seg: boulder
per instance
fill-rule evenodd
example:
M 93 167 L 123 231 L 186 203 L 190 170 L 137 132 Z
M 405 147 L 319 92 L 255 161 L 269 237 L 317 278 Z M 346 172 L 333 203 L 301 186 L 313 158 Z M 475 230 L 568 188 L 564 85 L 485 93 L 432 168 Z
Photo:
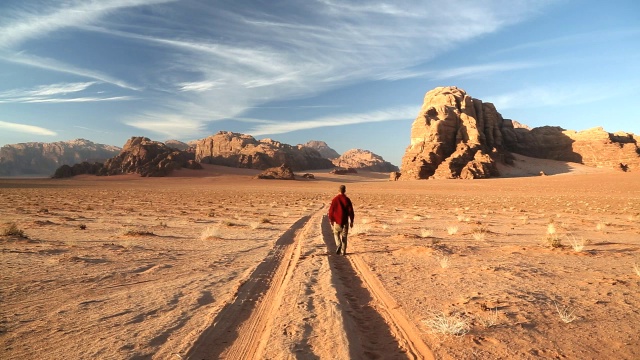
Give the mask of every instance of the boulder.
M 214 135 L 198 141 L 195 152 L 195 160 L 199 162 L 241 168 L 266 169 L 286 164 L 296 171 L 333 168 L 333 164 L 329 160 L 324 158 L 314 149 L 302 145 L 294 146 L 269 139 L 257 140 L 250 135 L 221 131 Z
M 291 168 L 288 165 L 284 164 L 277 167 L 269 168 L 265 170 L 260 174 L 255 177 L 258 179 L 267 179 L 290 180 L 295 180 L 295 176 Z
M 303 178 L 308 179 L 315 179 L 315 176 L 314 175 L 309 173 L 306 173 L 302 175 Z
M 338 167 L 345 168 L 349 168 L 379 172 L 384 172 L 399 171 L 398 167 L 384 160 L 381 156 L 377 155 L 370 151 L 359 149 L 351 149 L 342 154 L 341 156 L 333 160 L 333 164 Z

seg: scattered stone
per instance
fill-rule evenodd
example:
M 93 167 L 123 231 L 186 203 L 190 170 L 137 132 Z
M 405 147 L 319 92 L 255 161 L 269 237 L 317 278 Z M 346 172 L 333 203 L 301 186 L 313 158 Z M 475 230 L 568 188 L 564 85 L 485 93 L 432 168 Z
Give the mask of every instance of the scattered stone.
M 315 176 L 314 175 L 309 173 L 306 173 L 302 175 L 303 178 L 308 179 L 315 179 Z

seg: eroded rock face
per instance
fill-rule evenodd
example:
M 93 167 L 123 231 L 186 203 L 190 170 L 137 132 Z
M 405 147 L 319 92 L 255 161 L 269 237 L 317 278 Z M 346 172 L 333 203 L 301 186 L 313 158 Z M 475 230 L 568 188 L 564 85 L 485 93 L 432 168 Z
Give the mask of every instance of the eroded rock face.
M 380 156 L 373 153 L 371 151 L 359 149 L 351 149 L 342 154 L 341 156 L 333 160 L 333 164 L 338 167 L 358 169 L 379 172 L 384 172 L 399 171 L 398 167 L 386 161 Z
M 222 131 L 214 135 L 198 141 L 195 155 L 198 162 L 234 167 L 257 169 L 266 169 L 286 164 L 296 171 L 303 170 L 323 169 L 332 168 L 333 164 L 328 159 L 324 158 L 314 149 L 301 145 L 293 146 L 269 139 L 257 140 L 249 135 Z
M 640 168 L 640 150 L 638 146 L 638 137 L 632 134 L 621 132 L 612 134 L 598 128 L 578 132 L 551 126 L 546 126 L 532 129 L 515 121 L 503 118 L 493 105 L 471 97 L 463 90 L 456 87 L 438 87 L 426 93 L 423 105 L 412 126 L 411 141 L 402 160 L 402 179 L 451 178 L 485 178 L 499 175 L 494 162 L 502 161 L 508 164 L 513 161 L 512 152 L 532 157 L 580 163 L 590 166 L 612 168 L 630 171 Z
M 190 145 L 186 143 L 182 142 L 178 140 L 168 140 L 163 143 L 166 145 L 177 150 L 184 151 L 188 150 L 190 147 Z
M 83 139 L 76 139 L 76 140 L 48 143 L 43 143 L 35 142 L 6 145 L 0 148 L 0 176 L 49 176 L 59 167 L 63 165 L 71 165 L 83 162 L 101 162 L 118 154 L 121 149 L 117 147 L 109 145 L 99 144 Z
M 302 145 L 308 147 L 314 149 L 319 152 L 322 157 L 329 159 L 337 159 L 340 155 L 338 152 L 328 146 L 326 142 L 322 141 L 312 140 Z
M 295 176 L 293 172 L 289 166 L 285 164 L 278 167 L 269 168 L 265 170 L 260 174 L 255 177 L 258 179 L 267 179 L 290 180 L 295 180 Z
M 578 132 L 557 127 L 546 126 L 532 129 L 512 128 L 506 120 L 503 130 L 506 147 L 513 152 L 532 157 L 580 163 L 595 167 L 620 169 L 624 171 L 640 170 L 640 150 L 638 146 L 640 138 L 632 134 L 623 132 L 609 133 L 602 128 L 598 127 Z
M 496 175 L 494 161 L 490 155 L 506 153 L 503 147 L 503 138 L 500 129 L 503 119 L 492 104 L 471 98 L 462 90 L 455 87 L 439 87 L 428 92 L 425 96 L 424 103 L 412 126 L 410 144 L 406 151 L 402 161 L 402 179 L 453 178 L 482 178 Z

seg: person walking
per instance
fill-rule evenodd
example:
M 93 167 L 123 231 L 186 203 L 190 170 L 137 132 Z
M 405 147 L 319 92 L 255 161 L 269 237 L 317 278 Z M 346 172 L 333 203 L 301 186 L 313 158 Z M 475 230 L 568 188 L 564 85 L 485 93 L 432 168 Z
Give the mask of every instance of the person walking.
M 328 216 L 332 229 L 337 247 L 336 254 L 341 254 L 346 255 L 348 229 L 353 227 L 354 221 L 354 210 L 351 200 L 345 195 L 346 189 L 345 185 L 340 185 L 339 189 L 340 193 L 333 198 L 329 209 Z

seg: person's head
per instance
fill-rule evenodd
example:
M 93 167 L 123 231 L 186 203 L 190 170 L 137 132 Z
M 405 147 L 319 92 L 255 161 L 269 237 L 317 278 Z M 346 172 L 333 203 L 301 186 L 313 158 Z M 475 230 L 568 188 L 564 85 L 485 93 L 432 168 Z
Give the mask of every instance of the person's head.
M 339 190 L 341 194 L 344 194 L 346 191 L 346 186 L 344 185 L 340 185 Z

